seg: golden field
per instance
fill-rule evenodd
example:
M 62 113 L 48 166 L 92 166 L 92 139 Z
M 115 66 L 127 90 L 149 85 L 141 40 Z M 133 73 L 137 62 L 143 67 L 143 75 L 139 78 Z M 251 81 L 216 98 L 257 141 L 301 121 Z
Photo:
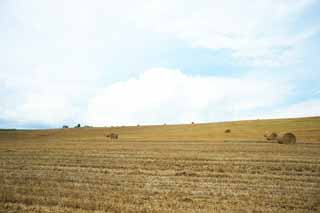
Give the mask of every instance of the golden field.
M 260 120 L 199 124 L 128 127 L 36 130 L 0 131 L 0 212 L 320 212 L 320 117 L 292 119 Z M 267 142 L 262 135 L 267 131 L 281 132 L 286 131 L 293 132 L 297 137 L 297 145 L 287 145 Z M 119 139 L 112 141 L 104 135 L 113 132 L 119 134 Z M 231 133 L 224 133 L 226 128 L 231 129 Z

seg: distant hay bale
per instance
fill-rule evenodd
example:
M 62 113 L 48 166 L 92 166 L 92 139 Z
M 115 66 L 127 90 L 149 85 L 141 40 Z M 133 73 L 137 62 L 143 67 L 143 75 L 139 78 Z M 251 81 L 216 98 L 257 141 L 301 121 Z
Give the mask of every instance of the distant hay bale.
M 285 133 L 280 133 L 277 137 L 276 139 L 278 143 L 283 144 L 295 144 L 296 142 L 296 137 L 293 133 L 287 132 L 283 132 Z
M 118 139 L 119 135 L 115 133 L 111 133 L 104 136 L 106 136 L 107 137 L 111 139 L 111 140 L 116 139 Z
M 272 140 L 276 140 L 278 136 L 278 134 L 274 132 L 269 133 L 271 132 L 266 132 L 264 135 L 264 136 L 268 141 Z
M 225 133 L 231 133 L 231 129 L 227 129 L 226 128 Z

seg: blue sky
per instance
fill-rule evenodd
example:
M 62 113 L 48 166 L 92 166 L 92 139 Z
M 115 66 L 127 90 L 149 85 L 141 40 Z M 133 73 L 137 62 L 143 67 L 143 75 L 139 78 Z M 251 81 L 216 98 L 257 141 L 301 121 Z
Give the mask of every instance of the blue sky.
M 263 0 L 255 2 L 247 0 L 228 0 L 224 1 L 206 0 L 197 1 L 167 0 L 97 1 L 74 0 L 66 1 L 32 0 L 28 1 L 16 0 L 1 0 L 0 8 L 0 128 L 50 128 L 79 123 L 98 126 L 172 123 L 206 122 L 245 119 L 314 116 L 320 116 L 320 74 L 319 70 L 320 34 L 320 0 Z

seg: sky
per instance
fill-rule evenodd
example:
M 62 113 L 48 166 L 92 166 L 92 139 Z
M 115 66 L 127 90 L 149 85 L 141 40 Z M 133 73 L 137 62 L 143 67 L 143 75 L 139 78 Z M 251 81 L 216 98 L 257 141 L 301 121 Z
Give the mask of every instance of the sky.
M 0 0 L 0 128 L 56 128 L 65 125 L 73 126 L 77 124 L 98 126 L 203 122 L 228 121 L 233 120 L 313 116 L 320 116 L 320 53 L 320 0 L 261 0 L 257 1 L 245 0 L 201 0 L 197 1 L 185 0 L 90 0 Z

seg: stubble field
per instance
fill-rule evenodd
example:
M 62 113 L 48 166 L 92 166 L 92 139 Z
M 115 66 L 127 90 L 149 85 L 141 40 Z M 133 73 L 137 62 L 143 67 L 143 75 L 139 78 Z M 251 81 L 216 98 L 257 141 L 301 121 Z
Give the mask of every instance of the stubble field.
M 101 128 L 91 128 L 21 131 L 0 131 L 0 212 L 176 212 L 320 212 L 320 117 L 295 119 L 243 121 L 205 124 Z M 284 145 L 266 142 L 263 137 L 264 131 L 286 131 L 294 132 L 298 139 L 297 145 Z M 111 132 L 119 133 L 120 139 L 112 142 L 104 135 Z M 224 133 L 225 128 L 231 128 L 231 134 Z

